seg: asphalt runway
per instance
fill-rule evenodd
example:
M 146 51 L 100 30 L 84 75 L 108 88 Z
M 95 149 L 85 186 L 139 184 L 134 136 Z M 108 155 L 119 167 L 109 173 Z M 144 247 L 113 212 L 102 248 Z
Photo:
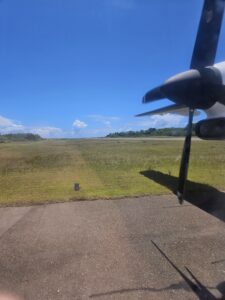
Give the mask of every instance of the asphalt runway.
M 135 198 L 116 200 L 103 200 L 65 203 L 25 207 L 12 207 L 0 208 L 0 300 L 3 293 L 14 295 L 9 299 L 19 299 L 34 300 L 91 299 L 95 300 L 114 299 L 219 299 L 225 295 L 225 222 L 186 202 L 180 207 L 175 196 L 164 196 Z

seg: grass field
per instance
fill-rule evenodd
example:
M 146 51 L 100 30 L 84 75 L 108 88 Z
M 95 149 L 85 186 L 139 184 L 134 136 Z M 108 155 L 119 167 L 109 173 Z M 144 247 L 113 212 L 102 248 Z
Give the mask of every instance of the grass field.
M 54 140 L 26 143 L 6 143 L 0 144 L 0 205 L 13 204 L 38 203 L 48 202 L 117 197 L 162 194 L 171 193 L 169 189 L 139 173 L 151 170 L 157 171 L 163 174 L 178 176 L 183 141 L 127 139 L 95 139 L 93 140 Z M 191 181 L 209 185 L 221 190 L 225 190 L 225 142 L 193 141 L 189 172 L 189 177 Z M 75 182 L 80 183 L 81 191 L 74 191 L 73 186 Z

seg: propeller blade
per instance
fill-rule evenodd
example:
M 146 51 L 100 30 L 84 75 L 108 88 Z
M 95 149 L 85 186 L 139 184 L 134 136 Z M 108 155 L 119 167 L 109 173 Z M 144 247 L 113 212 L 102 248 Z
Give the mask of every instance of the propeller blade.
M 199 26 L 196 40 L 192 57 L 190 69 L 198 69 L 206 66 L 210 66 L 214 64 L 217 48 L 220 31 L 222 22 L 225 4 L 225 0 L 205 0 L 203 8 Z
M 179 179 L 178 183 L 177 196 L 181 205 L 183 202 L 183 198 L 185 185 L 187 177 L 189 161 L 191 145 L 192 131 L 192 126 L 194 113 L 194 109 L 189 109 L 189 118 L 186 136 L 185 138 L 182 156 L 180 167 Z
M 142 117 L 156 115 L 162 115 L 168 113 L 177 115 L 188 116 L 189 114 L 189 108 L 182 104 L 174 104 L 172 105 L 171 105 L 157 109 L 143 113 L 134 116 L 137 117 Z M 195 110 L 194 116 L 199 116 L 200 114 L 201 113 L 197 110 Z
M 162 93 L 160 85 L 159 87 L 157 87 L 153 89 L 146 93 L 144 97 L 143 96 L 143 101 L 141 102 L 146 103 L 151 102 L 163 99 L 164 97 L 165 99 L 165 95 Z
M 182 104 L 181 105 L 175 104 L 174 104 L 164 107 L 154 110 L 143 113 L 136 115 L 136 117 L 141 117 L 150 115 L 159 114 L 168 113 L 172 111 L 173 113 L 175 109 L 176 110 L 177 110 L 185 108 L 186 106 Z

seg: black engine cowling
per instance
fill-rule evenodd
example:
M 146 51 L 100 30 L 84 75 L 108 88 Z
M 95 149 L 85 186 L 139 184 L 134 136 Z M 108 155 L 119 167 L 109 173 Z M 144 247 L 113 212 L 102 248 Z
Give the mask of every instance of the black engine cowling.
M 225 117 L 221 117 L 219 118 L 215 118 L 203 120 L 199 122 L 195 125 L 195 129 L 196 135 L 202 139 L 212 140 L 216 140 L 220 139 L 221 140 L 225 139 Z

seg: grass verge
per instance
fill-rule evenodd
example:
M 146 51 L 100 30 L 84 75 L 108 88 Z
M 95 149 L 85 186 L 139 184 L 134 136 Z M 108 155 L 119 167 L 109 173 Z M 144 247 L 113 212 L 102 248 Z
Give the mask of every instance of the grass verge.
M 54 140 L 26 143 L 10 143 L 0 144 L 0 205 L 9 205 L 35 203 L 104 198 L 150 195 L 163 194 L 171 192 L 168 188 L 142 175 L 144 171 L 153 170 L 174 176 L 178 176 L 183 141 L 127 139 L 94 139 L 92 140 Z M 225 142 L 193 141 L 189 172 L 189 180 L 220 189 L 225 191 Z M 81 189 L 75 193 L 72 185 L 76 182 L 80 183 Z

